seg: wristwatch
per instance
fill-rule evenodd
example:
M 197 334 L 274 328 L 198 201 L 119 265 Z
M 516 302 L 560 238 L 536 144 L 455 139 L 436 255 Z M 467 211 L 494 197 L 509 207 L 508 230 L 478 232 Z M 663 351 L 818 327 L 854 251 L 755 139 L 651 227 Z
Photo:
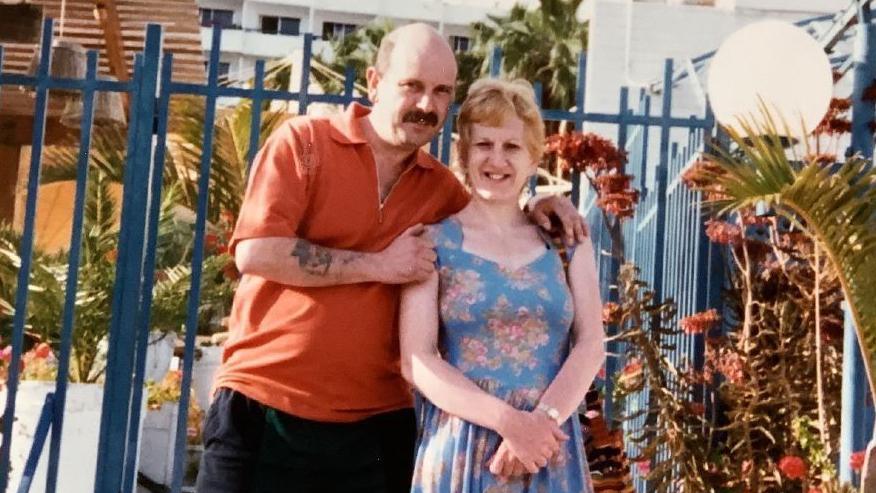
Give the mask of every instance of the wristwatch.
M 536 409 L 545 413 L 549 417 L 555 421 L 558 425 L 562 424 L 558 410 L 543 403 L 539 402 Z

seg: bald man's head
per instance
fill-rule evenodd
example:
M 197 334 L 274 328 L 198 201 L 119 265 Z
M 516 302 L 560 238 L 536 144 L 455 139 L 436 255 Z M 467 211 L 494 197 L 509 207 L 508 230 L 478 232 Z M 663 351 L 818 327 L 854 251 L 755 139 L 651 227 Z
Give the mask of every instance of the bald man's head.
M 374 65 L 379 73 L 384 74 L 389 68 L 393 52 L 396 45 L 404 45 L 409 46 L 416 45 L 423 48 L 440 52 L 454 59 L 455 66 L 455 57 L 451 48 L 445 38 L 433 27 L 424 23 L 414 23 L 394 29 L 382 39 L 377 53 Z
M 437 133 L 446 118 L 456 85 L 457 67 L 454 54 L 444 37 L 436 30 L 427 24 L 415 23 L 398 28 L 386 35 L 381 43 L 374 66 L 367 68 L 368 95 L 374 105 L 368 119 L 379 138 L 389 145 L 413 150 L 429 142 Z

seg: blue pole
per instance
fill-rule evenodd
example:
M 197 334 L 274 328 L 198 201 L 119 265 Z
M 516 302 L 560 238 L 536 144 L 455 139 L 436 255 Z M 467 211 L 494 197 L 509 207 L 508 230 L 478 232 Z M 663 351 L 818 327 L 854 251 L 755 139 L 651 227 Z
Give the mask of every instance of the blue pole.
M 874 418 L 873 407 L 864 405 L 869 399 L 872 403 L 866 370 L 855 330 L 847 309 L 844 336 L 844 348 L 842 398 L 842 411 L 840 445 L 839 472 L 841 481 L 853 481 L 853 476 L 850 464 L 851 453 L 865 449 L 873 434 Z M 858 4 L 858 23 L 853 54 L 852 139 L 848 151 L 849 155 L 858 154 L 868 159 L 873 158 L 873 131 L 869 128 L 876 112 L 873 102 L 863 99 L 864 92 L 876 77 L 876 35 L 869 0 Z
M 21 358 L 24 340 L 24 332 L 28 302 L 30 273 L 33 256 L 37 199 L 39 188 L 42 149 L 44 143 L 45 127 L 48 104 L 48 84 L 50 75 L 53 22 L 50 18 L 43 22 L 41 53 L 35 90 L 36 94 L 33 124 L 31 161 L 29 166 L 24 225 L 20 248 L 20 256 L 21 262 L 18 273 L 11 341 L 12 349 L 12 357 L 8 364 L 7 391 L 2 429 L 3 439 L 0 449 L 0 491 L 7 491 L 8 475 L 10 468 L 11 443 Z

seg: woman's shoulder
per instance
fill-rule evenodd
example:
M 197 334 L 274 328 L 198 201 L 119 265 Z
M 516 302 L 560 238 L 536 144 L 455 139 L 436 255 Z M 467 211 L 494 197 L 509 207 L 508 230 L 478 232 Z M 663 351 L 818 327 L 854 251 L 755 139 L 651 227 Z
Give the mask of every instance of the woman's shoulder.
M 461 226 L 458 217 L 454 214 L 436 223 L 426 226 L 426 234 L 433 242 L 437 248 L 446 248 L 457 249 L 461 247 Z

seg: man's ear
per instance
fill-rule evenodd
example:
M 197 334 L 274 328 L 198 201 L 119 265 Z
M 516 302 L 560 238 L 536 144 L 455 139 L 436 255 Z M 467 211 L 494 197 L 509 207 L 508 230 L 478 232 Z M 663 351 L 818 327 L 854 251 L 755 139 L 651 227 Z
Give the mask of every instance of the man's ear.
M 377 93 L 377 86 L 380 81 L 380 75 L 378 71 L 375 67 L 371 66 L 366 69 L 367 94 L 369 99 L 372 103 L 376 103 Z

